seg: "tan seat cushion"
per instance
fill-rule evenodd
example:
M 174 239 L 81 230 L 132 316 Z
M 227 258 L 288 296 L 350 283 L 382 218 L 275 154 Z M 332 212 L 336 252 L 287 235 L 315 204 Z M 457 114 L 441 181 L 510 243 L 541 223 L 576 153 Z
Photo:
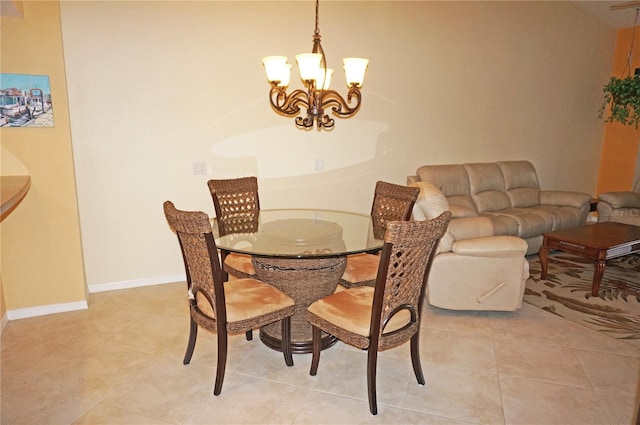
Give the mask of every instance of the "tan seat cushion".
M 246 279 L 236 279 L 225 282 L 224 287 L 226 301 L 227 317 L 227 322 L 236 322 L 245 320 L 270 313 L 295 304 L 294 300 L 279 290 L 268 284 L 256 279 L 248 278 Z M 202 294 L 198 292 L 197 297 L 198 308 L 205 314 L 212 317 L 213 312 L 211 306 Z
M 371 316 L 371 312 L 373 303 L 374 287 L 362 286 L 334 293 L 311 304 L 308 311 L 327 321 L 352 333 L 367 337 L 369 336 Z M 410 322 L 410 313 L 406 310 L 402 310 L 393 316 L 387 325 L 384 334 L 401 328 Z
M 347 257 L 346 267 L 342 277 L 342 279 L 350 283 L 355 283 L 374 280 L 376 279 L 378 271 L 380 258 L 378 255 L 370 254 L 355 254 Z
M 255 275 L 255 269 L 252 263 L 251 256 L 247 254 L 231 253 L 225 257 L 225 264 L 230 267 L 234 269 L 244 273 L 248 275 Z

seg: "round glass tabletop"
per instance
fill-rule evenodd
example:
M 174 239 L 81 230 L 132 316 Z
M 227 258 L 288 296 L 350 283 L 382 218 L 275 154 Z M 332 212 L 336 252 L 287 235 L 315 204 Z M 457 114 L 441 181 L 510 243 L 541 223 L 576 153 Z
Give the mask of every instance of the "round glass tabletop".
M 227 234 L 219 237 L 216 218 L 211 220 L 217 247 L 232 252 L 250 254 L 256 256 L 292 258 L 321 258 L 336 257 L 365 252 L 374 252 L 382 248 L 384 241 L 374 238 L 372 222 L 370 215 L 351 212 L 330 210 L 298 209 L 260 210 L 258 217 L 248 218 L 251 222 L 248 228 L 255 232 Z

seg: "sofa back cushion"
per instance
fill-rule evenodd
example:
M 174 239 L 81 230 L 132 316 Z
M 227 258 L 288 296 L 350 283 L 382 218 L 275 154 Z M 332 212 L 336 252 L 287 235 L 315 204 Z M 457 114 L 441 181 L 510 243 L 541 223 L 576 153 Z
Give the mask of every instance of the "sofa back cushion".
M 535 167 L 528 161 L 504 161 L 498 163 L 503 175 L 507 194 L 510 199 L 512 207 L 517 208 L 523 208 L 540 205 L 540 188 Z
M 479 213 L 487 211 L 495 211 L 510 208 L 511 202 L 506 192 L 506 188 L 504 178 L 501 170 L 497 163 L 474 163 L 463 165 L 468 175 L 471 197 Z
M 470 195 L 468 178 L 465 170 L 463 166 L 458 164 L 450 165 L 435 165 L 423 166 L 418 169 L 416 173 L 420 180 L 431 183 L 446 196 L 451 211 L 454 218 L 463 217 L 476 216 L 477 212 Z

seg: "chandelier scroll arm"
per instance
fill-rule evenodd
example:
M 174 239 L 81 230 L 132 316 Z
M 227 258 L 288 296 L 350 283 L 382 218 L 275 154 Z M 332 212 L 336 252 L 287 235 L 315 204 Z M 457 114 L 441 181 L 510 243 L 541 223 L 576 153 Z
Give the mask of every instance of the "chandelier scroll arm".
M 295 116 L 300 112 L 301 104 L 306 110 L 309 106 L 309 99 L 307 93 L 303 90 L 297 89 L 287 95 L 286 91 L 286 87 L 280 87 L 273 83 L 269 97 L 272 108 L 277 112 L 287 116 Z
M 331 106 L 333 114 L 342 118 L 347 118 L 357 113 L 361 105 L 362 96 L 358 87 L 352 86 L 349 90 L 346 101 L 336 90 L 327 90 L 322 92 L 321 97 L 322 110 L 330 106 Z M 352 101 L 356 102 L 351 106 Z

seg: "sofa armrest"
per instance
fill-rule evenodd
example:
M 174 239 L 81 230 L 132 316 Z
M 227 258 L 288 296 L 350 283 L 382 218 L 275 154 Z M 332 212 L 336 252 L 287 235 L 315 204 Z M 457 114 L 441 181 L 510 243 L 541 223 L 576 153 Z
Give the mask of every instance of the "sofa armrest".
M 624 208 L 640 208 L 640 193 L 633 192 L 629 191 L 621 191 L 617 192 L 612 192 L 604 193 L 599 195 L 599 199 L 609 204 L 613 209 Z
M 580 209 L 586 206 L 590 203 L 592 196 L 586 193 L 563 191 L 540 191 L 540 204 L 544 205 L 567 206 L 574 207 Z
M 452 252 L 459 255 L 481 257 L 494 257 L 499 258 L 524 256 L 528 248 L 527 242 L 520 238 L 513 236 L 493 236 L 489 237 L 484 237 L 469 239 L 459 240 L 453 243 Z

